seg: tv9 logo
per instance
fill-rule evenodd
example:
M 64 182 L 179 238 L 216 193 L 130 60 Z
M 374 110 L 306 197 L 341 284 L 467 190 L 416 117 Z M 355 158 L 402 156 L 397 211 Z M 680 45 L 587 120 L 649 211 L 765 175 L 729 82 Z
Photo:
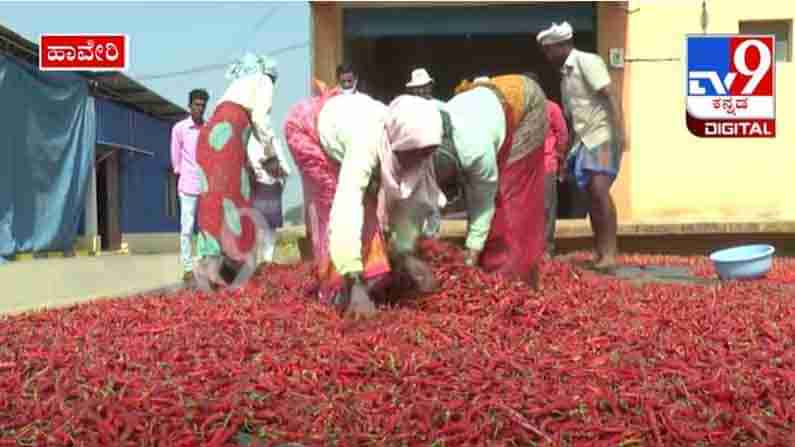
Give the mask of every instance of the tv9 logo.
M 686 41 L 686 120 L 689 131 L 695 136 L 707 138 L 725 137 L 746 138 L 775 137 L 775 38 L 771 36 L 743 35 L 687 35 Z

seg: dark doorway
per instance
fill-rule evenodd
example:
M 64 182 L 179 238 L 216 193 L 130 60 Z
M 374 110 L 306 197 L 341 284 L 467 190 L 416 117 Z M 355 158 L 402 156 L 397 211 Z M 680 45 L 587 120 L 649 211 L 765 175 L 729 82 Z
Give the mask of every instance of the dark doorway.
M 560 102 L 559 76 L 547 63 L 536 44 L 534 34 L 501 34 L 503 35 L 410 36 L 348 39 L 346 47 L 351 60 L 359 72 L 361 81 L 361 88 L 377 99 L 387 102 L 405 91 L 405 84 L 409 79 L 411 70 L 417 67 L 425 67 L 436 80 L 434 96 L 446 101 L 452 97 L 455 86 L 463 79 L 483 75 L 492 75 L 533 71 L 539 74 L 548 97 L 556 102 Z M 596 42 L 593 33 L 582 33 L 577 36 L 578 47 L 591 52 Z
M 119 164 L 119 151 L 99 144 L 97 150 L 96 174 L 97 178 L 97 206 L 98 232 L 101 238 L 101 250 L 115 251 L 121 249 L 122 241 L 122 234 L 120 226 Z
M 548 64 L 535 42 L 535 33 L 518 33 L 514 34 L 388 36 L 382 37 L 346 39 L 346 59 L 351 61 L 359 73 L 361 90 L 386 103 L 405 91 L 405 84 L 414 68 L 425 67 L 436 81 L 434 96 L 447 102 L 453 95 L 454 89 L 462 79 L 471 79 L 476 76 L 531 72 L 536 72 L 548 97 L 560 105 L 560 74 Z M 585 218 L 587 211 L 587 200 L 584 195 L 570 180 L 558 187 L 558 213 L 560 219 Z M 575 36 L 577 48 L 595 53 L 597 44 L 595 32 L 580 32 Z

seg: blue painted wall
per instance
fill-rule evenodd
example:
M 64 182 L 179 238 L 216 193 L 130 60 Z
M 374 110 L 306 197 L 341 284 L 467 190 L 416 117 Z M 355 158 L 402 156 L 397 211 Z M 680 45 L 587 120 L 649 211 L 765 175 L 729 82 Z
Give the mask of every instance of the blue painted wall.
M 167 176 L 170 169 L 170 137 L 172 122 L 157 119 L 106 99 L 96 98 L 97 139 L 103 141 L 131 146 L 154 153 L 154 157 L 122 150 L 120 160 L 120 210 L 121 232 L 126 233 L 179 232 L 179 217 L 168 217 L 166 208 Z M 81 220 L 81 235 L 84 224 Z
M 170 150 L 170 136 L 173 123 L 157 119 L 143 113 L 133 112 L 133 125 L 132 146 L 154 153 L 154 158 L 125 151 L 121 165 L 121 186 L 123 205 L 121 216 L 122 231 L 128 233 L 179 232 L 179 210 L 175 217 L 167 217 L 167 178 L 171 171 Z

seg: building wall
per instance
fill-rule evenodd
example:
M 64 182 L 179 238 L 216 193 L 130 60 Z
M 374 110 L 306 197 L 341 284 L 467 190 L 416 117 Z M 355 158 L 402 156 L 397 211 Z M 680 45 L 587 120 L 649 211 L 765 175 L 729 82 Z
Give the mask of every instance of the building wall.
M 343 60 L 343 35 L 344 31 L 343 14 L 343 7 L 363 7 L 408 6 L 423 8 L 438 6 L 438 3 L 426 2 L 420 5 L 396 3 L 383 4 L 350 2 L 341 4 L 324 2 L 312 2 L 313 75 L 332 85 L 335 81 L 335 66 Z M 597 2 L 597 32 L 599 53 L 607 60 L 609 48 L 622 48 L 626 46 L 627 32 L 627 8 L 625 2 Z M 631 166 L 633 157 L 627 156 L 623 159 L 621 173 L 613 189 L 613 193 L 619 213 L 623 220 L 631 220 L 632 212 Z M 614 82 L 616 91 L 628 108 L 629 82 L 625 80 L 630 69 L 611 69 L 611 76 Z M 460 3 L 464 6 L 472 6 L 472 3 Z M 629 112 L 624 118 L 629 121 Z
M 336 66 L 342 62 L 343 52 L 342 27 L 343 27 L 342 10 L 335 2 L 311 2 L 311 14 L 312 24 L 311 28 L 312 50 L 312 72 L 314 77 L 323 81 L 329 86 L 336 85 Z
M 128 246 L 130 252 L 136 254 L 151 254 L 174 253 L 174 258 L 175 266 L 179 264 L 179 257 L 175 255 L 180 252 L 180 238 L 179 233 L 172 232 L 168 233 L 163 232 L 149 233 L 135 232 L 137 233 L 123 233 L 123 240 Z
M 167 176 L 171 172 L 170 149 L 171 130 L 173 123 L 157 119 L 142 113 L 135 113 L 132 118 L 135 131 L 132 137 L 132 146 L 154 153 L 153 157 L 139 155 L 128 152 L 122 160 L 121 170 L 122 174 L 122 199 L 130 198 L 123 202 L 122 221 L 122 233 L 171 233 L 178 232 L 180 219 L 178 210 L 175 216 L 167 216 Z
M 795 201 L 791 198 L 792 171 L 795 164 L 795 130 L 786 124 L 795 112 L 795 90 L 787 80 L 795 79 L 795 70 L 791 63 L 776 63 L 777 138 L 773 139 L 700 139 L 690 135 L 685 124 L 684 38 L 687 33 L 701 33 L 701 2 L 664 2 L 632 1 L 629 9 L 639 8 L 629 16 L 628 58 L 674 58 L 676 61 L 630 62 L 631 78 L 631 153 L 632 173 L 631 180 L 633 220 L 640 222 L 677 221 L 710 221 L 714 222 L 743 221 L 795 220 Z M 795 15 L 795 2 L 768 0 L 754 2 L 752 8 L 743 0 L 708 1 L 708 33 L 737 33 L 740 20 L 792 19 Z
M 609 61 L 609 52 L 611 48 L 627 48 L 627 27 L 629 14 L 626 2 L 599 2 L 596 8 L 598 52 L 605 61 Z M 622 159 L 619 175 L 614 184 L 611 192 L 614 199 L 620 221 L 625 222 L 631 221 L 633 217 L 632 182 L 633 175 L 632 162 L 633 146 L 631 138 L 627 138 L 625 153 Z M 631 94 L 630 87 L 632 74 L 631 68 L 625 64 L 623 68 L 613 68 L 608 65 L 614 91 L 622 105 L 625 130 L 629 129 L 631 124 Z
M 690 134 L 685 124 L 684 41 L 686 33 L 701 33 L 701 2 L 654 2 L 643 0 L 625 2 L 598 2 L 597 7 L 598 52 L 607 61 L 610 48 L 626 48 L 624 68 L 609 68 L 615 88 L 621 97 L 627 134 L 627 150 L 622 161 L 622 170 L 612 190 L 621 223 L 775 221 L 795 220 L 795 200 L 790 199 L 789 176 L 795 161 L 793 129 L 784 124 L 795 108 L 793 86 L 781 80 L 794 78 L 795 72 L 791 62 L 776 64 L 777 137 L 773 139 L 699 139 Z M 339 5 L 312 2 L 313 35 L 313 75 L 327 82 L 334 83 L 334 68 L 342 59 L 342 14 Z M 709 33 L 737 33 L 740 20 L 792 20 L 795 15 L 795 2 L 768 0 L 756 2 L 751 9 L 744 0 L 708 1 Z
M 179 231 L 179 216 L 169 217 L 166 211 L 167 174 L 170 168 L 170 132 L 172 124 L 133 110 L 108 100 L 97 100 L 98 140 L 127 145 L 154 153 L 154 157 L 122 150 L 119 169 L 120 207 L 121 233 L 173 233 Z

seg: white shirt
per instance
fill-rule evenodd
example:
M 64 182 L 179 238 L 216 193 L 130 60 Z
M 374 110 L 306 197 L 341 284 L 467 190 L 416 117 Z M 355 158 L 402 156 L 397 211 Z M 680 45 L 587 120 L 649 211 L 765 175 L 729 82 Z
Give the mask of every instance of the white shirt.
M 562 73 L 561 88 L 564 108 L 572 123 L 576 137 L 572 139 L 575 149 L 581 141 L 587 148 L 595 148 L 611 139 L 611 130 L 608 112 L 608 104 L 606 99 L 596 93 L 610 84 L 611 79 L 605 63 L 599 55 L 580 51 L 573 48 L 561 69 Z

